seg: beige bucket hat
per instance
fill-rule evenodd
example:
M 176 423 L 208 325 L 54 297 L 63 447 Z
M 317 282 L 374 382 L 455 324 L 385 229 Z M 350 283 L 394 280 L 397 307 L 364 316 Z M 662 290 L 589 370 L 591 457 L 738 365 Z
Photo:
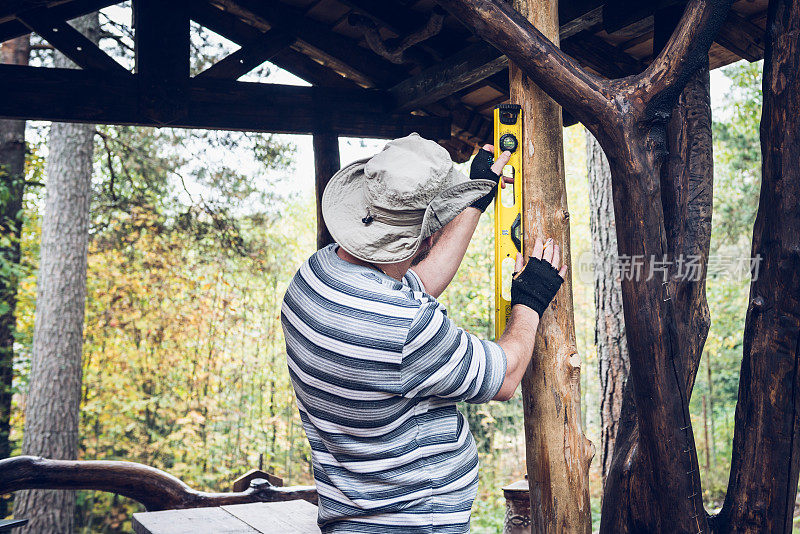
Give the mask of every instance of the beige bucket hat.
M 370 157 L 358 160 L 339 170 L 329 181 L 322 198 L 322 211 L 325 222 L 334 240 L 349 253 L 361 260 L 376 263 L 392 263 L 407 260 L 415 255 L 424 239 L 443 227 L 467 207 L 499 184 L 489 180 L 471 180 L 456 169 L 446 149 L 435 142 L 413 133 L 405 137 L 389 141 L 380 152 Z

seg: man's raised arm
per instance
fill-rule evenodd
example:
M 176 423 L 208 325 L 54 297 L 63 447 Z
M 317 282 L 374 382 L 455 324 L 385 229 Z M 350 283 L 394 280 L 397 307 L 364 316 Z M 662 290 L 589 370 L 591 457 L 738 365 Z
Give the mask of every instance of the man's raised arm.
M 457 271 L 476 228 L 481 214 L 492 201 L 496 193 L 496 187 L 486 195 L 467 208 L 441 230 L 440 235 L 426 258 L 412 268 L 421 279 L 427 293 L 437 298 L 451 282 Z M 504 166 L 508 163 L 511 153 L 506 151 L 493 161 L 493 145 L 486 144 L 476 155 L 471 164 L 470 179 L 487 179 L 498 180 Z M 505 187 L 504 181 L 501 186 Z

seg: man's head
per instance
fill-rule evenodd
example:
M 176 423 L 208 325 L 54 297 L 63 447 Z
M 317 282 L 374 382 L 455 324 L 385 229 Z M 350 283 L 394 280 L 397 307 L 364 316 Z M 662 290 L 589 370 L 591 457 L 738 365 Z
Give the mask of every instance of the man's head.
M 332 177 L 323 195 L 322 204 L 323 217 L 333 237 L 344 250 L 360 260 L 378 264 L 390 264 L 410 261 L 418 263 L 437 239 L 436 233 L 468 206 L 497 185 L 491 180 L 471 180 L 455 169 L 447 151 L 436 143 L 414 134 L 388 142 L 382 151 L 372 157 L 359 160 L 343 168 Z

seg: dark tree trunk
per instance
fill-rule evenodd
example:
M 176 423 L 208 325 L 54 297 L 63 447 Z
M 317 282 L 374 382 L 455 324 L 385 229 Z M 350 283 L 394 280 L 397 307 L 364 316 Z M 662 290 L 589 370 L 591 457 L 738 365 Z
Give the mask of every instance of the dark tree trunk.
M 53 123 L 50 131 L 45 208 L 42 225 L 41 251 L 30 385 L 26 403 L 23 454 L 38 455 L 54 459 L 77 459 L 83 325 L 85 306 L 89 210 L 93 156 L 93 125 Z M 14 515 L 32 520 L 20 533 L 72 533 L 75 496 L 73 491 L 33 490 L 16 493 Z M 99 38 L 99 19 L 97 13 L 75 20 L 75 27 L 85 33 L 96 43 Z M 55 67 L 71 66 L 71 62 L 56 52 Z
M 800 355 L 800 99 L 800 3 L 795 0 L 772 0 L 769 5 L 763 80 L 763 107 L 761 124 L 762 178 L 759 206 L 753 232 L 752 257 L 762 260 L 751 284 L 743 342 L 743 354 L 736 411 L 731 471 L 725 503 L 715 523 L 715 531 L 722 533 L 791 533 L 800 464 L 800 373 L 798 362 Z
M 601 392 L 600 416 L 601 420 L 600 457 L 602 477 L 604 482 L 610 468 L 622 405 L 624 387 L 629 371 L 629 359 L 625 331 L 614 216 L 611 181 L 611 173 L 607 159 L 596 139 L 587 130 L 586 138 L 588 177 L 589 181 L 590 222 L 592 241 L 592 256 L 594 268 L 594 297 L 596 313 L 595 336 Z
M 16 297 L 18 282 L 15 270 L 20 261 L 20 241 L 23 221 L 21 215 L 25 185 L 24 167 L 26 150 L 25 141 L 25 121 L 7 120 L 0 120 L 0 177 L 2 184 L 4 202 L 0 200 L 0 234 L 5 238 L 0 246 L 0 263 L 9 274 L 0 277 L 0 459 L 9 457 L 11 449 L 10 428 L 13 376 L 13 347 L 16 325 Z M 3 43 L 0 49 L 0 63 L 23 65 L 28 64 L 30 53 L 30 36 L 26 35 Z M 8 515 L 8 502 L 0 496 L 0 519 Z
M 666 265 L 670 266 L 668 283 L 661 288 L 665 305 L 671 303 L 675 321 L 675 335 L 680 348 L 666 364 L 667 377 L 671 372 L 676 387 L 673 393 L 686 409 L 686 421 L 678 429 L 688 426 L 688 403 L 710 320 L 705 297 L 705 269 L 710 241 L 713 169 L 709 88 L 709 73 L 706 67 L 692 77 L 674 109 L 666 131 L 669 154 L 663 165 L 660 180 L 660 198 L 656 199 L 664 214 Z M 626 532 L 644 528 L 650 531 L 666 531 L 651 510 L 640 505 L 642 501 L 659 502 L 661 491 L 653 491 L 656 481 L 652 476 L 655 470 L 645 453 L 639 425 L 638 409 L 632 387 L 626 389 L 620 425 L 621 431 L 616 445 L 611 471 L 605 485 L 601 532 Z M 692 492 L 701 490 L 697 460 L 690 428 L 686 428 L 681 441 L 686 445 L 675 459 L 686 461 L 686 469 L 680 475 Z M 696 516 L 701 528 L 706 519 L 702 501 L 698 499 L 692 506 L 689 516 Z M 654 278 L 661 278 L 657 270 Z M 646 352 L 640 358 L 646 361 Z M 648 403 L 642 409 L 650 410 Z

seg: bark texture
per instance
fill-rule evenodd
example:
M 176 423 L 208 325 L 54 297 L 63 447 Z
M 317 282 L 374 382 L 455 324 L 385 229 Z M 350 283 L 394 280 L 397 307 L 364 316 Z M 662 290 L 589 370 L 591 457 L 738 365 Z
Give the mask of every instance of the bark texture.
M 545 533 L 567 532 L 586 533 L 591 532 L 591 516 L 589 502 L 588 468 L 594 452 L 592 444 L 585 438 L 581 426 L 580 387 L 580 359 L 575 340 L 571 274 L 569 270 L 566 280 L 550 308 L 542 315 L 532 360 L 522 382 L 528 477 L 530 491 L 532 532 Z M 520 148 L 523 152 L 523 222 L 525 254 L 531 256 L 536 237 L 552 237 L 561 248 L 562 263 L 571 264 L 569 227 L 563 157 L 562 108 L 536 85 L 512 61 L 509 65 L 511 102 L 522 105 L 523 133 Z M 558 42 L 558 2 L 554 0 L 514 0 L 515 8 L 546 36 Z
M 25 121 L 7 120 L 0 119 L 0 176 L 4 198 L 0 203 L 0 235 L 4 237 L 0 243 L 0 260 L 4 266 L 18 266 L 20 259 L 20 240 L 23 221 L 21 215 L 25 185 L 24 167 L 26 150 L 25 139 Z M 0 459 L 10 457 L 10 423 L 13 377 L 13 346 L 16 327 L 16 297 L 18 281 L 14 271 L 0 277 Z M 30 53 L 30 39 L 27 35 L 3 43 L 0 47 L 0 63 L 23 65 L 28 64 Z M 8 503 L 0 496 L 0 519 L 8 515 Z
M 613 207 L 610 167 L 603 151 L 596 139 L 587 130 L 586 135 L 587 161 L 590 197 L 590 224 L 592 240 L 592 256 L 594 268 L 594 297 L 596 313 L 595 332 L 595 344 L 597 352 L 601 393 L 600 403 L 601 432 L 600 455 L 602 477 L 604 481 L 610 468 L 623 400 L 623 392 L 629 371 L 629 359 L 625 332 L 619 264 Z
M 713 171 L 709 74 L 707 66 L 692 77 L 672 112 L 666 131 L 668 153 L 661 169 L 659 197 L 656 201 L 664 214 L 665 251 L 655 259 L 668 267 L 666 285 L 658 269 L 653 274 L 656 282 L 662 284 L 662 299 L 671 304 L 675 320 L 675 336 L 680 347 L 668 362 L 665 371 L 668 379 L 670 371 L 674 377 L 676 398 L 688 412 L 688 404 L 710 321 L 705 295 L 705 273 L 710 242 Z M 648 405 L 639 408 L 633 391 L 634 385 L 629 383 L 625 389 L 620 420 L 620 430 L 614 451 L 611 468 L 605 483 L 601 532 L 666 531 L 660 516 L 641 503 L 660 503 L 664 499 L 653 476 L 658 470 L 644 452 L 649 445 L 641 432 L 638 411 L 649 409 Z M 685 532 L 704 530 L 707 519 L 701 500 L 687 498 L 700 488 L 699 471 L 691 428 L 685 428 L 680 436 L 685 446 L 674 460 L 685 462 L 685 471 L 674 474 L 673 484 L 683 484 L 693 523 L 683 526 Z M 658 268 L 659 264 L 655 263 L 637 273 L 629 266 L 628 275 L 650 276 L 649 267 Z M 688 426 L 688 419 L 678 429 Z
M 30 386 L 26 402 L 23 454 L 56 459 L 77 459 L 80 392 L 82 369 L 81 363 L 86 286 L 86 274 L 94 127 L 90 125 L 54 123 L 50 130 L 45 209 L 42 224 L 41 248 Z M 69 533 L 73 530 L 74 491 L 32 490 L 19 492 L 15 497 L 14 517 L 31 519 L 29 525 L 20 530 L 25 533 Z M 99 23 L 97 13 L 75 20 L 75 27 L 86 34 L 96 43 L 99 39 Z M 60 54 L 56 52 L 55 67 L 67 67 L 73 64 Z
M 736 411 L 731 471 L 725 504 L 714 526 L 717 533 L 791 533 L 800 464 L 800 424 L 797 419 L 800 406 L 800 216 L 800 70 L 800 2 L 789 0 L 772 0 L 769 5 L 763 80 L 763 107 L 761 124 L 762 178 L 759 206 L 753 232 L 752 257 L 762 259 L 751 285 L 743 342 L 743 354 Z

